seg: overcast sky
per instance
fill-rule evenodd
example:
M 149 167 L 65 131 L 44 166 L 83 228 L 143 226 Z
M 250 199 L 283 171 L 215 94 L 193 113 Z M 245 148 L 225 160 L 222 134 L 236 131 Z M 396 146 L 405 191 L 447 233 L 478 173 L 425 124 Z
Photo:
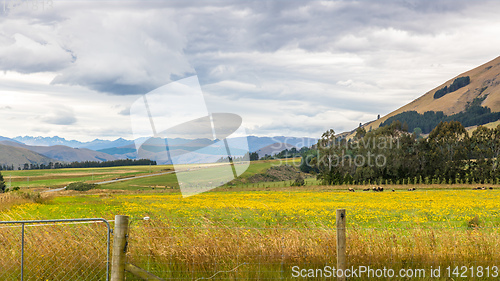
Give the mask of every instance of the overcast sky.
M 209 112 L 224 112 L 239 114 L 250 134 L 261 136 L 301 136 L 318 137 L 330 127 L 339 132 L 353 129 L 361 122 L 366 122 L 393 111 L 456 75 L 500 56 L 500 1 L 260 1 L 121 1 L 113 2 L 91 1 L 87 2 L 63 1 L 22 0 L 23 5 L 15 6 L 19 1 L 5 0 L 0 15 L 0 136 L 12 137 L 21 135 L 44 136 L 57 136 L 84 141 L 95 139 L 133 138 L 129 113 L 130 105 L 154 88 L 197 74 Z

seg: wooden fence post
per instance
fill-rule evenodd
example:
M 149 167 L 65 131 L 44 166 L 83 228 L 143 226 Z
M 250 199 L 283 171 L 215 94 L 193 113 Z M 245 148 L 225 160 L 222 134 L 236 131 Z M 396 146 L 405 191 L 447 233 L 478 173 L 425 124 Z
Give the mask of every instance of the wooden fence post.
M 111 277 L 111 281 L 124 281 L 125 279 L 126 252 L 128 232 L 129 218 L 128 216 L 116 215 L 115 218 L 115 227 L 113 233 L 113 249 L 112 258 Z
M 338 280 L 342 280 L 342 281 L 346 280 L 345 274 L 346 266 L 346 209 L 337 209 L 336 214 L 337 239 L 337 270 L 341 271 L 343 273 L 342 276 L 338 276 Z

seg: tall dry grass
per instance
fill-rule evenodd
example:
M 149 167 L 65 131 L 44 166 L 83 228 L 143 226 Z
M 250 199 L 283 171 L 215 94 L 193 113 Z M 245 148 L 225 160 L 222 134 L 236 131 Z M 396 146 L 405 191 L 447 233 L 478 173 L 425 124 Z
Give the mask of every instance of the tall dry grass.
M 0 193 L 0 212 L 6 210 L 10 209 L 12 206 L 19 205 L 27 203 L 44 203 L 50 201 L 51 196 L 42 196 L 40 193 L 31 191 L 11 191 L 13 192 Z
M 171 227 L 167 221 L 132 221 L 129 236 L 128 261 L 166 279 L 184 279 L 193 280 L 211 277 L 221 280 L 256 280 L 293 279 L 291 267 L 312 268 L 322 268 L 326 265 L 336 266 L 336 233 L 334 229 L 324 228 L 237 228 L 210 223 L 196 227 Z M 397 270 L 403 268 L 424 269 L 452 266 L 500 266 L 500 230 L 496 228 L 478 228 L 436 229 L 419 227 L 403 229 L 372 229 L 349 227 L 347 233 L 348 266 L 369 266 L 373 268 L 390 268 Z M 49 225 L 26 227 L 25 280 L 104 280 L 106 265 L 106 231 L 104 225 L 98 224 Z M 17 280 L 20 273 L 20 228 L 0 226 L 0 280 Z M 495 279 L 477 278 L 473 280 L 493 280 Z M 450 280 L 431 278 L 423 280 Z M 130 274 L 127 280 L 135 280 Z
M 326 265 L 336 266 L 336 230 L 325 227 L 310 228 L 298 226 L 293 228 L 280 226 L 261 228 L 228 227 L 208 220 L 202 225 L 194 227 L 172 227 L 172 223 L 166 220 L 132 221 L 130 226 L 128 258 L 130 262 L 166 279 L 193 279 L 213 277 L 220 280 L 257 280 L 292 279 L 292 267 L 311 268 L 322 268 Z M 402 268 L 425 269 L 452 266 L 500 266 L 500 227 L 431 228 L 418 226 L 390 229 L 349 226 L 347 232 L 347 266 L 369 266 L 373 268 L 391 268 L 397 271 Z M 26 228 L 26 280 L 104 280 L 106 266 L 105 229 L 102 224 L 77 224 L 73 225 L 45 225 Z M 0 225 L 0 280 L 18 280 L 20 272 L 20 227 L 13 225 Z M 35 193 L 14 193 L 0 194 L 0 208 L 8 208 L 17 204 L 49 200 Z M 473 280 L 496 280 L 491 278 L 477 278 Z M 131 275 L 127 280 L 135 280 Z
M 24 241 L 24 280 L 105 280 L 107 259 L 106 254 L 107 228 L 101 223 L 82 224 L 56 223 L 45 223 L 43 224 L 25 224 Z M 22 237 L 22 225 L 18 223 L 0 224 L 0 280 L 20 280 L 21 275 Z M 0 194 L 0 211 L 9 209 L 16 205 L 31 203 L 36 203 L 40 204 L 50 202 L 50 197 L 43 196 L 39 193 L 27 191 L 18 191 Z
M 61 224 L 25 225 L 24 272 L 24 280 L 105 280 L 106 272 L 106 237 L 106 228 L 103 223 L 93 223 L 89 224 Z M 10 224 L 8 225 L 0 225 L 0 280 L 20 280 L 21 268 L 21 225 Z
M 334 229 L 319 228 L 313 229 L 269 228 L 265 229 L 247 228 L 228 228 L 209 224 L 199 227 L 172 228 L 165 222 L 146 221 L 132 224 L 130 238 L 129 261 L 167 279 L 185 278 L 190 279 L 207 278 L 218 272 L 217 278 L 227 280 L 261 280 L 292 279 L 292 267 L 297 265 L 303 268 L 322 268 L 326 265 L 336 266 L 336 233 Z M 347 234 L 348 267 L 369 266 L 373 268 L 390 268 L 397 270 L 404 268 L 421 269 L 429 270 L 438 266 L 444 269 L 448 266 L 500 266 L 500 230 L 493 228 L 430 229 L 417 227 L 406 229 L 371 229 L 349 228 Z M 495 280 L 490 278 L 477 278 L 473 280 Z M 433 280 L 450 280 L 446 278 Z

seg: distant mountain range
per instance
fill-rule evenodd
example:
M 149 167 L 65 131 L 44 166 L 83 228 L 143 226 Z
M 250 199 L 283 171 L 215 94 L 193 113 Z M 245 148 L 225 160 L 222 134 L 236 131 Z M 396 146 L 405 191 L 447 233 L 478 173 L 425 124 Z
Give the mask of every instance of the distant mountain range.
M 82 142 L 75 140 L 69 140 L 59 137 L 35 137 L 29 136 L 10 138 L 0 137 L 0 165 L 7 165 L 22 166 L 26 163 L 31 164 L 47 164 L 51 162 L 73 162 L 96 161 L 107 161 L 119 159 L 137 159 L 135 141 L 119 138 L 113 141 L 97 139 L 89 142 Z M 226 154 L 224 143 L 217 140 L 201 139 L 190 140 L 190 139 L 175 138 L 167 140 L 170 155 L 178 155 L 180 160 L 184 163 L 193 163 L 197 161 L 216 162 L 221 156 Z M 314 138 L 280 137 L 264 137 L 248 136 L 247 140 L 250 152 L 254 152 L 264 148 L 267 154 L 281 152 L 276 150 L 271 151 L 269 147 L 279 147 L 274 144 L 280 144 L 283 148 L 290 147 L 300 148 L 305 146 L 310 147 L 318 141 Z M 240 149 L 230 148 L 234 156 L 242 155 L 247 151 Z M 242 138 L 228 139 L 229 143 L 241 143 Z M 144 155 L 154 159 L 156 154 Z M 159 161 L 159 164 L 165 164 L 170 162 Z M 142 137 L 142 141 L 147 140 Z
M 27 145 L 36 146 L 50 146 L 61 145 L 74 148 L 85 148 L 93 150 L 106 149 L 106 148 L 117 147 L 133 144 L 134 142 L 130 140 L 126 140 L 122 138 L 117 139 L 113 141 L 97 139 L 89 142 L 82 142 L 75 140 L 67 140 L 63 138 L 57 136 L 53 137 L 45 137 L 19 136 L 12 139 L 13 140 Z M 5 140 L 8 138 L 0 137 L 0 140 Z
M 112 141 L 108 140 L 95 139 L 95 140 L 88 142 L 82 142 L 75 140 L 67 140 L 58 136 L 52 137 L 45 137 L 19 136 L 11 139 L 0 136 L 0 141 L 5 140 L 11 140 L 28 145 L 35 146 L 47 146 L 62 145 L 74 148 L 85 148 L 93 150 L 102 150 L 112 148 L 117 148 L 135 144 L 134 140 L 128 140 L 121 138 Z M 250 151 L 254 152 L 263 147 L 276 143 L 287 143 L 299 148 L 306 146 L 308 147 L 316 143 L 318 139 L 312 138 L 304 138 L 280 136 L 272 137 L 266 137 L 248 136 L 247 139 Z M 191 140 L 179 138 L 174 138 L 175 143 L 170 144 L 179 144 L 191 141 Z

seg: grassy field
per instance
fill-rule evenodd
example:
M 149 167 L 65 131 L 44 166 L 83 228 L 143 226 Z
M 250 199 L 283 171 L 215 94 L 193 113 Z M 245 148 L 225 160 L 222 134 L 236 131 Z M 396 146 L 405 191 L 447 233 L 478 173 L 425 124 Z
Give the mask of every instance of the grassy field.
M 18 186 L 22 188 L 56 188 L 65 186 L 70 183 L 82 181 L 89 182 L 97 182 L 109 180 L 117 178 L 123 178 L 151 174 L 174 170 L 172 165 L 158 165 L 156 166 L 133 166 L 102 168 L 76 168 L 44 170 L 29 170 L 1 171 L 8 186 L 14 187 Z M 125 182 L 119 182 L 106 185 L 102 188 L 109 189 L 136 190 L 158 186 L 159 187 L 177 187 L 177 182 L 175 174 L 156 177 L 139 179 Z M 246 172 L 240 176 L 236 183 L 242 185 L 245 183 L 245 179 L 257 173 L 262 173 L 273 165 L 279 165 L 286 164 L 299 166 L 300 162 L 300 157 L 295 159 L 281 160 L 259 161 L 252 162 Z M 181 170 L 185 170 L 196 165 L 182 165 L 176 168 Z
M 108 180 L 116 178 L 134 176 L 152 173 L 156 173 L 165 171 L 172 170 L 172 166 L 170 165 L 156 166 L 133 166 L 121 167 L 99 168 L 77 168 L 42 170 L 29 170 L 7 171 L 1 171 L 7 186 L 26 188 L 53 188 L 62 187 L 70 183 L 79 181 L 94 182 Z
M 219 270 L 229 270 L 241 265 L 238 271 L 221 275 L 222 278 L 269 279 L 291 277 L 291 266 L 298 265 L 318 267 L 327 264 L 335 265 L 335 209 L 346 208 L 348 216 L 348 251 L 351 265 L 389 266 L 393 268 L 443 266 L 456 264 L 477 265 L 498 264 L 500 253 L 496 250 L 500 244 L 500 190 L 475 191 L 468 189 L 423 189 L 411 192 L 400 189 L 395 192 L 348 192 L 344 190 L 331 190 L 326 187 L 315 187 L 262 189 L 258 191 L 214 191 L 183 199 L 177 191 L 134 192 L 126 191 L 93 191 L 89 193 L 63 192 L 64 196 L 56 196 L 42 203 L 28 202 L 14 206 L 0 213 L 0 219 L 31 219 L 101 217 L 111 220 L 118 214 L 131 216 L 130 260 L 139 265 L 165 278 L 194 277 L 206 277 Z M 473 227 L 469 222 L 478 215 L 478 227 Z
M 284 188 L 268 189 L 264 187 L 259 191 L 214 191 L 183 199 L 178 190 L 169 191 L 159 190 L 155 192 L 142 193 L 118 192 L 111 193 L 105 190 L 95 191 L 88 194 L 84 192 L 61 192 L 64 196 L 55 196 L 44 204 L 32 203 L 17 205 L 3 212 L 0 216 L 22 219 L 37 219 L 99 217 L 111 219 L 117 214 L 128 215 L 135 219 L 140 219 L 147 216 L 159 220 L 168 220 L 172 226 L 200 226 L 207 222 L 232 227 L 267 227 L 271 226 L 288 227 L 333 227 L 335 220 L 335 209 L 345 208 L 349 214 L 349 222 L 351 226 L 370 228 L 440 227 L 447 228 L 467 227 L 467 223 L 475 216 L 479 217 L 483 226 L 500 227 L 500 190 L 473 190 L 463 189 L 423 190 L 411 192 L 403 190 L 392 192 L 359 192 L 351 193 L 344 190 L 335 190 L 323 189 L 319 186 L 316 191 L 313 187 Z
M 292 280 L 292 267 L 318 268 L 336 264 L 335 231 L 335 210 L 341 208 L 347 209 L 348 266 L 371 266 L 375 268 L 422 268 L 456 266 L 500 266 L 500 188 L 495 185 L 493 190 L 472 190 L 473 185 L 416 185 L 417 191 L 407 191 L 408 185 L 386 186 L 386 192 L 360 191 L 367 186 L 351 186 L 358 190 L 353 193 L 347 191 L 348 186 L 321 186 L 313 179 L 308 179 L 308 185 L 301 187 L 290 187 L 287 182 L 248 184 L 244 179 L 256 173 L 261 173 L 278 162 L 262 161 L 253 164 L 243 177 L 232 186 L 224 186 L 196 196 L 183 198 L 175 182 L 175 175 L 151 177 L 103 185 L 102 189 L 86 192 L 64 191 L 37 197 L 35 193 L 9 193 L 0 196 L 0 220 L 100 217 L 113 221 L 115 215 L 127 215 L 131 217 L 129 261 L 164 278 L 206 279 L 219 271 L 216 279 L 271 280 L 278 278 Z M 148 166 L 133 171 L 128 167 L 111 169 L 106 176 L 115 177 L 122 171 L 129 173 L 148 173 Z M 80 246 L 73 251 L 82 251 L 80 264 L 87 263 L 86 247 Z M 51 239 L 63 241 L 68 233 L 62 232 L 50 234 Z M 100 237 L 88 237 L 98 233 L 91 231 L 84 236 L 87 241 L 99 241 Z M 448 278 L 421 278 L 418 280 L 452 280 Z M 42 227 L 40 237 L 49 235 Z M 497 280 L 494 278 L 477 278 L 474 280 Z M 0 255 L 0 262 L 10 257 Z M 5 237 L 4 230 L 0 229 L 0 237 Z M 471 278 L 454 278 L 454 280 L 468 280 Z M 156 167 L 158 172 L 166 167 Z M 130 275 L 127 280 L 134 280 Z

